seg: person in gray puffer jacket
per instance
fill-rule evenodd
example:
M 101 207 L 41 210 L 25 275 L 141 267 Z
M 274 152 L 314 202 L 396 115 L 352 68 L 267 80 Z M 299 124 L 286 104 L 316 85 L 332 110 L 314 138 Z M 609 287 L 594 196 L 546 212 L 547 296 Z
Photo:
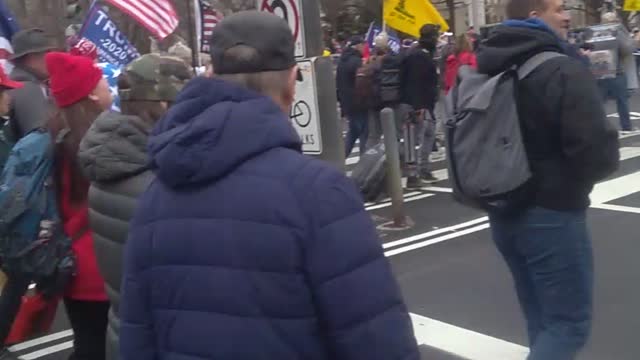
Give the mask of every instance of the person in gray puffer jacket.
M 118 80 L 118 88 L 121 99 L 122 114 L 114 112 L 106 112 L 100 115 L 92 125 L 79 147 L 78 158 L 84 173 L 91 182 L 89 196 L 90 220 L 94 238 L 94 244 L 99 268 L 105 280 L 107 293 L 111 302 L 107 340 L 107 360 L 118 360 L 120 286 L 122 275 L 122 264 L 124 244 L 128 236 L 129 222 L 135 211 L 138 196 L 142 194 L 155 177 L 148 167 L 147 152 L 147 139 L 152 128 L 174 100 L 178 92 L 191 77 L 191 73 L 186 63 L 178 58 L 153 54 L 147 54 L 132 62 L 125 70 Z

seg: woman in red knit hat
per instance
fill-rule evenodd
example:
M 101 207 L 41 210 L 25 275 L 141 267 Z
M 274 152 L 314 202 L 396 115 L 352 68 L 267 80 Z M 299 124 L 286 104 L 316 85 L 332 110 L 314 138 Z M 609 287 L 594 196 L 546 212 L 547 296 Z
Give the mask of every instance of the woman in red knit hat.
M 78 146 L 87 131 L 99 114 L 110 108 L 112 100 L 107 82 L 102 76 L 102 71 L 88 58 L 55 52 L 46 55 L 46 62 L 50 77 L 51 94 L 58 109 L 49 126 L 54 136 L 63 139 L 56 146 L 56 156 L 55 171 L 58 187 L 58 195 L 65 231 L 73 240 L 72 248 L 77 258 L 77 273 L 64 294 L 64 301 L 74 334 L 74 360 L 104 360 L 107 319 L 109 306 L 104 286 L 104 281 L 98 270 L 88 218 L 88 196 L 89 182 L 82 174 L 77 162 Z

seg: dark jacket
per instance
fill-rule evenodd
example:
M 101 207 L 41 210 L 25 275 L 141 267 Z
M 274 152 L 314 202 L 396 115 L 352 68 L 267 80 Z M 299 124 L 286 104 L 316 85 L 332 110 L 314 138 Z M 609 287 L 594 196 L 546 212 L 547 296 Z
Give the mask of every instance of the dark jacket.
M 19 89 L 11 90 L 10 94 L 12 98 L 10 112 L 12 129 L 18 139 L 21 138 L 32 130 L 46 125 L 52 109 L 52 105 L 46 95 L 46 88 L 42 81 L 37 78 L 34 74 L 20 67 L 15 67 L 10 76 L 12 80 L 23 82 L 24 86 Z
M 120 286 L 122 279 L 123 249 L 129 232 L 129 224 L 136 206 L 138 197 L 146 188 L 153 178 L 152 172 L 148 170 L 146 147 L 150 127 L 137 117 L 126 116 L 113 112 L 104 112 L 94 123 L 81 143 L 78 156 L 80 166 L 92 183 L 89 194 L 89 213 L 98 265 L 105 281 L 107 293 L 111 304 L 107 337 L 109 360 L 118 359 L 120 321 L 118 316 L 120 305 Z
M 355 85 L 357 70 L 363 65 L 362 54 L 356 49 L 349 47 L 342 54 L 338 63 L 336 77 L 337 93 L 341 108 L 344 114 L 348 116 L 360 112 L 357 106 L 355 106 Z
M 589 206 L 589 195 L 595 183 L 607 176 L 617 169 L 619 158 L 617 131 L 607 120 L 595 80 L 587 68 L 571 57 L 559 57 L 550 60 L 540 66 L 518 84 L 518 101 L 523 130 L 524 140 L 533 174 L 535 197 L 535 205 L 557 210 L 579 210 Z M 563 51 L 560 41 L 546 26 L 529 26 L 523 23 L 524 27 L 502 26 L 495 29 L 489 39 L 480 46 L 477 59 L 479 72 L 494 75 L 514 65 L 520 65 L 534 55 L 543 51 Z
M 404 57 L 401 72 L 401 81 L 402 87 L 401 91 L 402 103 L 410 105 L 415 109 L 425 109 L 434 110 L 439 91 L 438 84 L 437 64 L 433 59 L 433 55 L 428 51 L 418 46 L 417 48 L 410 50 L 408 54 Z
M 126 246 L 122 304 L 121 351 L 124 360 L 232 359 L 237 360 L 419 359 L 410 319 L 369 215 L 364 209 L 360 195 L 350 180 L 329 165 L 301 154 L 301 143 L 286 114 L 268 98 L 216 79 L 198 78 L 189 83 L 154 131 L 149 143 L 152 166 L 157 178 L 141 198 Z

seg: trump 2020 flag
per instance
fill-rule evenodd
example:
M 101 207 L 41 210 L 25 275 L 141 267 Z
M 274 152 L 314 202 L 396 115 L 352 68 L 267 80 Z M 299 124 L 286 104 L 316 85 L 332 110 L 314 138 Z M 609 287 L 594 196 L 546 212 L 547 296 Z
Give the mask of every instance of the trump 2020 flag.
M 380 26 L 372 22 L 366 35 L 366 42 L 370 49 L 375 49 L 375 39 L 379 34 L 383 32 L 383 28 Z M 401 46 L 400 39 L 396 32 L 392 29 L 387 30 L 388 39 L 388 43 L 389 47 L 394 54 L 398 54 L 400 50 Z
M 14 33 L 16 33 L 19 29 L 16 21 L 13 15 L 6 5 L 4 0 L 0 0 L 0 65 L 3 66 L 5 73 L 9 74 L 12 70 L 13 66 L 8 60 L 13 53 L 13 50 L 11 44 L 11 39 Z
M 117 27 L 106 12 L 96 3 L 93 4 L 78 37 L 87 39 L 94 43 L 98 49 L 99 61 L 109 63 L 118 67 L 124 66 L 140 56 L 136 48 L 131 44 L 127 38 Z
M 439 24 L 442 31 L 446 31 L 450 28 L 447 23 L 442 17 L 429 0 L 384 0 L 383 9 L 383 14 L 384 20 L 388 26 L 402 32 L 413 36 L 417 38 L 420 36 L 419 31 L 422 26 L 426 24 Z

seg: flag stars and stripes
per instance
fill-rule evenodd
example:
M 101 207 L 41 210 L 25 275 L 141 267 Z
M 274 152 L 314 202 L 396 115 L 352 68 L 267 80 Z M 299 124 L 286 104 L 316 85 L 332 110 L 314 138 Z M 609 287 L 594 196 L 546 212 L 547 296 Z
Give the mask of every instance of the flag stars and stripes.
M 170 0 L 106 0 L 110 3 L 129 15 L 150 31 L 153 35 L 162 40 L 175 31 L 179 23 L 177 13 Z

